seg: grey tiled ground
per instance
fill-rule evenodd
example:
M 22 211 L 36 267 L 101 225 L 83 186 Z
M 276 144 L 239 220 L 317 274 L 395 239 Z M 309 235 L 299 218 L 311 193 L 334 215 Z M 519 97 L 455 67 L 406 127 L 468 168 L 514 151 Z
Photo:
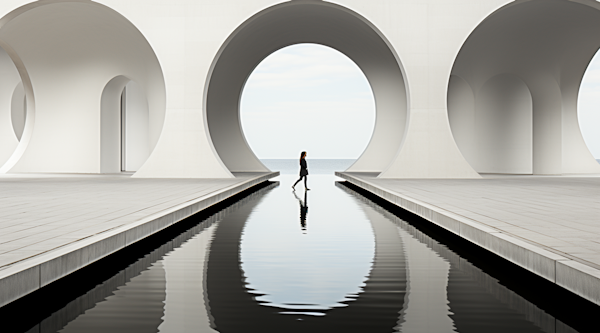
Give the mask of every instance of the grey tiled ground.
M 581 263 L 600 269 L 600 177 L 593 176 L 585 177 L 558 176 L 554 177 L 528 176 L 486 176 L 479 180 L 430 180 L 422 179 L 408 180 L 377 179 L 375 174 L 359 173 L 349 173 L 391 192 L 415 199 L 468 218 L 520 239 Z
M 127 175 L 30 175 L 0 175 L 0 269 L 35 256 L 136 221 L 189 201 L 197 199 L 257 176 L 259 174 L 236 174 L 236 179 L 143 179 L 131 178 Z

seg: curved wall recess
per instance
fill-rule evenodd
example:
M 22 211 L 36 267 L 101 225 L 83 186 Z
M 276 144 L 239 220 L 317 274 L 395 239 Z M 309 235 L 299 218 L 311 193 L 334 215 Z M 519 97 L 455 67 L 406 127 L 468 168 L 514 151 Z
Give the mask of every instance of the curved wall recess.
M 407 123 L 407 93 L 402 69 L 397 57 L 389 44 L 373 25 L 357 14 L 343 7 L 326 2 L 293 1 L 271 7 L 255 15 L 240 26 L 228 39 L 217 54 L 208 76 L 205 90 L 204 109 L 206 130 L 217 154 L 228 169 L 233 172 L 268 170 L 253 153 L 248 145 L 241 129 L 239 109 L 240 97 L 246 81 L 258 64 L 273 52 L 287 46 L 302 43 L 321 44 L 338 50 L 356 63 L 366 76 L 373 90 L 376 106 L 376 121 L 373 135 L 366 149 L 349 171 L 364 171 L 381 172 L 389 165 L 401 147 Z
M 17 116 L 21 115 L 24 121 L 24 116 L 21 112 L 25 112 L 24 105 L 25 93 L 18 70 L 8 54 L 4 49 L 0 47 L 0 166 L 4 165 L 13 154 L 17 147 L 21 138 L 18 133 L 17 127 L 22 135 L 24 127 L 24 122 L 21 128 L 18 120 L 16 125 L 15 123 Z M 18 110 L 20 105 L 22 110 Z
M 18 140 L 20 141 L 22 137 L 25 126 L 26 118 L 27 103 L 24 89 L 23 85 L 20 81 L 14 90 L 11 101 L 11 121 L 14 133 Z
M 600 173 L 600 167 L 587 148 L 581 134 L 577 118 L 577 100 L 580 85 L 587 66 L 600 46 L 600 3 L 589 0 L 576 1 L 553 0 L 519 0 L 502 7 L 483 21 L 466 40 L 455 61 L 449 82 L 448 97 L 448 113 L 453 134 L 462 153 L 478 172 L 551 174 L 578 173 Z M 497 151 L 490 150 L 496 140 L 505 140 L 507 147 L 496 147 Z M 527 90 L 531 99 L 531 123 L 528 119 Z M 531 135 L 531 153 L 526 142 L 527 135 Z M 476 103 L 471 111 L 472 100 Z
M 477 172 L 484 173 L 496 173 L 529 174 L 533 173 L 532 164 L 532 112 L 533 108 L 531 94 L 526 84 L 518 77 L 508 74 L 501 74 L 490 79 L 480 88 L 476 99 L 467 82 L 454 74 L 450 79 L 448 101 L 449 118 L 455 139 L 464 156 Z
M 16 152 L 0 171 L 5 172 L 59 172 L 92 173 L 102 172 L 102 135 L 101 102 L 107 82 L 118 76 L 124 76 L 138 83 L 148 97 L 149 147 L 150 151 L 155 147 L 161 132 L 165 118 L 166 96 L 163 74 L 154 52 L 142 34 L 130 22 L 117 12 L 101 4 L 84 0 L 58 0 L 34 2 L 19 8 L 0 19 L 0 43 L 14 61 L 22 79 L 27 98 L 27 120 L 23 136 Z

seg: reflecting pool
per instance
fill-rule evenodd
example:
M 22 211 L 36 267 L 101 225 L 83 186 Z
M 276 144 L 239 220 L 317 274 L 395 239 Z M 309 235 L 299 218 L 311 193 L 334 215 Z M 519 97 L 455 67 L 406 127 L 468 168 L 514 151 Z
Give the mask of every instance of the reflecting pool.
M 299 184 L 295 193 L 290 187 L 296 175 L 282 175 L 277 182 L 263 188 L 156 246 L 94 287 L 81 294 L 50 315 L 28 328 L 30 332 L 540 332 L 575 331 L 503 285 L 480 269 L 412 225 L 351 190 L 331 175 L 311 175 L 309 179 L 310 192 Z

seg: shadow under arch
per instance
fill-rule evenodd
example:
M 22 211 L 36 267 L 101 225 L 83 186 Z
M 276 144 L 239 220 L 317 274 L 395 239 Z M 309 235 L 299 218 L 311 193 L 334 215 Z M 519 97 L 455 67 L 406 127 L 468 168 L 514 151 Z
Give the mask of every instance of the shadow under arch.
M 394 224 L 380 220 L 371 221 L 375 237 L 376 248 L 372 269 L 362 291 L 355 300 L 342 302 L 348 306 L 324 311 L 327 316 L 319 317 L 306 315 L 285 315 L 279 314 L 283 309 L 262 305 L 255 299 L 256 295 L 246 288 L 244 276 L 240 263 L 240 250 L 242 234 L 246 221 L 262 198 L 247 204 L 228 216 L 226 223 L 220 223 L 214 232 L 205 269 L 205 302 L 212 328 L 222 332 L 316 332 L 349 331 L 390 331 L 402 321 L 401 311 L 405 306 L 406 280 L 407 270 L 403 244 Z M 312 312 L 315 310 L 307 309 L 303 312 Z
M 358 14 L 339 5 L 317 1 L 291 1 L 268 8 L 250 18 L 234 31 L 218 52 L 210 68 L 204 93 L 204 113 L 207 135 L 216 154 L 230 172 L 263 172 L 268 170 L 252 152 L 242 132 L 239 110 L 240 97 L 247 79 L 259 63 L 272 53 L 287 46 L 303 43 L 319 44 L 330 47 L 342 53 L 356 63 L 366 76 L 373 91 L 376 107 L 376 120 L 373 134 L 367 147 L 358 160 L 350 167 L 348 171 L 382 172 L 390 164 L 402 145 L 408 120 L 408 101 L 407 87 L 400 60 L 383 35 L 369 22 Z
M 522 168 L 495 169 L 481 168 L 481 162 L 489 164 L 490 158 L 480 151 L 473 151 L 472 146 L 491 137 L 483 132 L 465 141 L 467 122 L 473 122 L 481 112 L 491 111 L 485 106 L 474 104 L 471 118 L 464 115 L 469 112 L 470 97 L 465 88 L 470 86 L 475 101 L 490 93 L 484 88 L 492 79 L 501 75 L 511 75 L 516 79 L 492 89 L 499 98 L 510 95 L 510 87 L 516 89 L 524 84 L 531 94 L 531 156 L 509 157 L 517 164 L 531 163 L 531 174 L 541 174 L 600 173 L 600 166 L 592 156 L 583 139 L 579 126 L 577 112 L 577 102 L 581 81 L 588 65 L 600 46 L 600 3 L 590 0 L 571 1 L 563 0 L 517 0 L 497 10 L 480 23 L 467 39 L 458 54 L 451 72 L 448 90 L 448 113 L 453 134 L 462 153 L 478 172 L 523 173 Z M 492 112 L 497 114 L 502 110 L 510 110 L 514 106 L 508 101 Z

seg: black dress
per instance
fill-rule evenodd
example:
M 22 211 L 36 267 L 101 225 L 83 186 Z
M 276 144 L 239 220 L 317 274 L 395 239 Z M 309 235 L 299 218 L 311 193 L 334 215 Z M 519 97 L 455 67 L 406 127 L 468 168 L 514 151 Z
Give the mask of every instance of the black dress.
M 301 169 L 300 170 L 300 177 L 307 176 L 308 174 L 307 163 L 305 159 L 301 159 L 300 162 Z

